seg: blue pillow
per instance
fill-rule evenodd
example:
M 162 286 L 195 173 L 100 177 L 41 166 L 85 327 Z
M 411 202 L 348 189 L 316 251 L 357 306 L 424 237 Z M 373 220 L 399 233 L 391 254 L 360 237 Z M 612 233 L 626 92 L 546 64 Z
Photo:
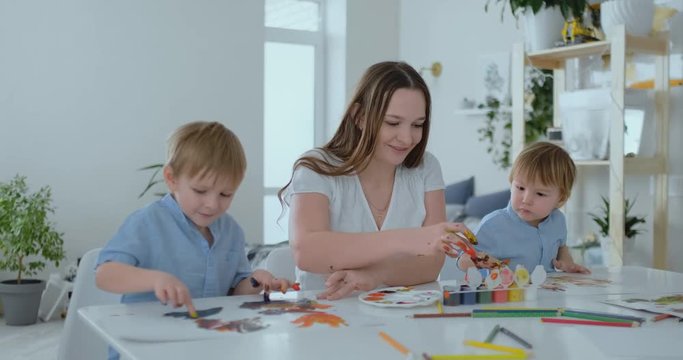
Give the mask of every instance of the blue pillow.
M 460 204 L 464 205 L 468 200 L 474 193 L 474 176 L 470 177 L 470 178 L 448 185 L 445 190 L 445 196 L 446 204 Z
M 464 213 L 468 216 L 482 218 L 489 213 L 496 210 L 507 207 L 507 205 L 510 199 L 510 189 L 479 196 L 473 196 L 468 199 L 465 205 Z

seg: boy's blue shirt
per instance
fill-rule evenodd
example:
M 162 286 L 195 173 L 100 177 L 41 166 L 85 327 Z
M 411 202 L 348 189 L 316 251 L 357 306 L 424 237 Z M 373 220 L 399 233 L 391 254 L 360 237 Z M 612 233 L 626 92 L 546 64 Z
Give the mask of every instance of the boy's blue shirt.
M 244 233 L 238 223 L 228 213 L 224 214 L 208 226 L 215 239 L 211 247 L 193 223 L 186 217 L 173 197 L 168 195 L 129 215 L 114 236 L 101 251 L 96 266 L 108 261 L 124 263 L 138 267 L 163 271 L 174 275 L 187 286 L 193 298 L 213 297 L 227 295 L 228 290 L 250 275 L 252 270 L 246 256 Z M 157 300 L 153 292 L 123 294 L 121 302 L 127 303 Z
M 565 216 L 560 210 L 556 209 L 535 228 L 520 218 L 512 208 L 511 201 L 507 207 L 490 213 L 484 217 L 475 232 L 478 241 L 477 250 L 485 252 L 501 260 L 510 258 L 510 268 L 514 269 L 517 264 L 521 264 L 531 272 L 539 264 L 543 265 L 547 272 L 555 271 L 552 260 L 557 258 L 559 247 L 566 244 L 567 233 Z

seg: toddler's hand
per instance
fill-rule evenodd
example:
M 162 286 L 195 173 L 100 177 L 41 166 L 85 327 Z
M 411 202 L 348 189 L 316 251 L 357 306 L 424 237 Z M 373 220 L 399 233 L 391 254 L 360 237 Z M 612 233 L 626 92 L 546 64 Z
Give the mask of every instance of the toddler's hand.
M 159 271 L 155 273 L 155 277 L 153 281 L 153 286 L 155 297 L 164 304 L 169 304 L 174 307 L 179 307 L 183 305 L 187 307 L 188 312 L 192 317 L 196 317 L 196 310 L 193 305 L 190 293 L 184 283 L 171 274 Z
M 577 264 L 572 261 L 562 261 L 555 259 L 553 261 L 553 266 L 559 270 L 570 273 L 575 273 L 590 274 L 591 272 L 589 269 L 581 265 Z

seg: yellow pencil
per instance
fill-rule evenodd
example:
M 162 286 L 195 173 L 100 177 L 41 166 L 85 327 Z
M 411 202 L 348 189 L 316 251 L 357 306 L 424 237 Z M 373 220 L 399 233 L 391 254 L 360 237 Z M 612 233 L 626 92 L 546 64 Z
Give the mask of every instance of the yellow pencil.
M 437 301 L 437 310 L 439 314 L 443 314 L 444 313 L 443 308 L 441 301 Z
M 429 355 L 429 358 L 433 360 L 447 360 L 470 359 L 493 360 L 502 359 L 526 359 L 529 357 L 525 354 L 518 354 L 505 353 L 501 354 L 459 354 L 437 355 Z
M 403 354 L 406 355 L 410 354 L 410 350 L 400 343 L 384 332 L 380 331 L 378 335 L 390 345 Z
M 465 340 L 464 343 L 465 345 L 480 348 L 504 352 L 512 354 L 520 354 L 526 356 L 526 352 L 524 349 L 494 344 L 483 342 L 471 340 Z

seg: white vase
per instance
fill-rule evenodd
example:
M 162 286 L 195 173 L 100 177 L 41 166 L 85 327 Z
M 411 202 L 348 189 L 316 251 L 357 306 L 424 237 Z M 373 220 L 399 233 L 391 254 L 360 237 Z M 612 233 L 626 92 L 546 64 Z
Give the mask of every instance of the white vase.
M 623 265 L 623 261 L 622 256 L 620 256 L 618 252 L 615 244 L 613 240 L 607 236 L 600 236 L 599 240 L 602 253 L 603 265 L 608 267 L 621 266 Z
M 559 7 L 553 7 L 549 8 L 543 7 L 535 15 L 530 8 L 525 9 L 524 14 L 525 42 L 526 50 L 532 52 L 547 49 L 554 48 L 557 41 L 562 41 L 562 31 L 564 24 L 564 19 Z
M 612 0 L 601 3 L 601 25 L 608 40 L 612 35 L 612 31 L 615 26 L 623 24 L 627 34 L 643 36 L 648 35 L 652 29 L 655 6 L 653 0 Z

